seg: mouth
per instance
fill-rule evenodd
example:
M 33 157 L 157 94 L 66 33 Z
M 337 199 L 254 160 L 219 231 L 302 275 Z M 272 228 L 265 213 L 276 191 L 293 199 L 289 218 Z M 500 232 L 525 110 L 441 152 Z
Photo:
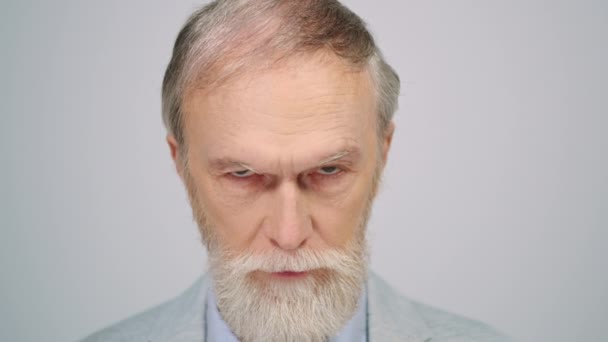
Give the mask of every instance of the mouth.
M 306 271 L 302 272 L 290 271 L 282 271 L 280 272 L 275 272 L 271 273 L 271 274 L 273 278 L 284 279 L 300 279 L 305 277 L 310 273 Z

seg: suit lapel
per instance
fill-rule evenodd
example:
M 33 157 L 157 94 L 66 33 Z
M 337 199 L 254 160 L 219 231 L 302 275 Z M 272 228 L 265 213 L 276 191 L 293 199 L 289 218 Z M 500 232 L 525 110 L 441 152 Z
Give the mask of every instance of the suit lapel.
M 368 325 L 370 342 L 398 341 L 401 342 L 419 342 L 430 341 L 431 337 L 430 331 L 422 318 L 418 313 L 412 303 L 398 293 L 383 280 L 376 275 L 371 273 L 368 284 L 369 288 L 368 296 Z
M 191 287 L 178 297 L 165 317 L 165 322 L 157 322 L 168 327 L 162 335 L 167 336 L 154 341 L 186 342 L 201 341 L 205 341 L 206 333 L 205 311 L 207 295 L 209 284 L 209 275 L 204 275 L 195 282 Z

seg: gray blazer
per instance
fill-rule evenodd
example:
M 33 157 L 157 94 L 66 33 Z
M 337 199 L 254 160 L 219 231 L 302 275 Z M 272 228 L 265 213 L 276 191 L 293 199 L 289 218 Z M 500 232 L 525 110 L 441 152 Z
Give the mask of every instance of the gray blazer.
M 441 311 L 435 308 L 409 300 L 401 295 L 375 274 L 371 274 L 368 284 L 368 325 L 370 342 L 478 342 L 506 342 L 511 340 L 485 324 Z M 202 276 L 188 289 L 178 297 L 102 330 L 84 339 L 83 342 L 99 342 L 103 341 L 124 342 L 205 342 L 205 331 L 204 312 L 210 280 L 208 276 Z

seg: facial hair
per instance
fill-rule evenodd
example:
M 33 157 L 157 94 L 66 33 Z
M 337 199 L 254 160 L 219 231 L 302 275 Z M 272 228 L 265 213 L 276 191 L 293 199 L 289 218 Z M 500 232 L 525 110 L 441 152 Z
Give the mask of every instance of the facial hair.
M 370 194 L 352 239 L 343 247 L 326 250 L 301 249 L 289 253 L 276 249 L 260 254 L 249 250 L 233 251 L 225 248 L 214 232 L 218 229 L 209 219 L 191 175 L 186 171 L 184 177 L 194 216 L 207 249 L 210 269 L 219 312 L 234 334 L 243 342 L 280 341 L 308 342 L 325 341 L 331 336 L 335 336 L 355 313 L 367 278 L 368 268 L 368 251 L 365 233 L 379 178 L 376 169 Z M 282 271 L 309 272 L 304 279 L 282 281 L 272 280 L 262 276 L 264 272 L 269 273 Z

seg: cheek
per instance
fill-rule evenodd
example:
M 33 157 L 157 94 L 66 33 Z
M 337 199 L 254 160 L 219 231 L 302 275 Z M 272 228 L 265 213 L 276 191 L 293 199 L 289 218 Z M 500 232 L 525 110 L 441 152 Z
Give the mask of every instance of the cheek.
M 216 180 L 208 176 L 204 175 L 199 177 L 198 188 L 201 195 L 199 200 L 204 208 L 207 219 L 213 232 L 222 244 L 231 249 L 238 249 L 247 248 L 255 236 L 262 216 L 260 210 L 256 210 L 257 201 L 250 199 L 246 200 L 230 194 L 223 190 Z
M 342 247 L 349 241 L 353 239 L 360 228 L 360 224 L 367 207 L 368 199 L 370 195 L 370 187 L 360 183 L 357 188 L 353 189 L 345 196 L 338 201 L 317 203 L 313 207 L 313 221 L 322 240 L 328 245 L 332 247 Z

